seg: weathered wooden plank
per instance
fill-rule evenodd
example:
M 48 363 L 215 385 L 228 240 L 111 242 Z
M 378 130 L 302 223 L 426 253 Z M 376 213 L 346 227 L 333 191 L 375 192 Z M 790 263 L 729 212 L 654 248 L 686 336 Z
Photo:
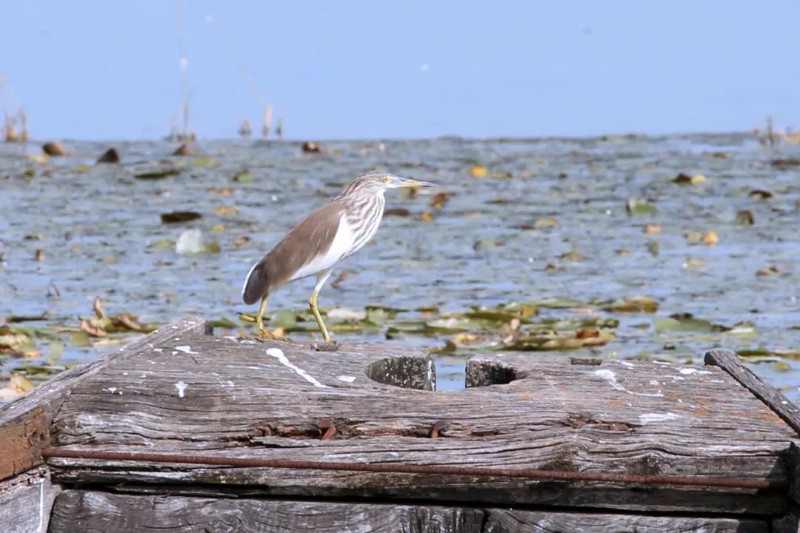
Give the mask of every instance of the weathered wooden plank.
M 523 354 L 476 358 L 469 362 L 468 375 L 484 374 L 471 383 L 507 383 L 444 393 L 399 388 L 373 381 L 375 365 L 390 357 L 402 362 L 384 367 L 425 373 L 418 382 L 421 390 L 434 379 L 426 352 L 417 349 L 387 346 L 345 345 L 336 352 L 312 352 L 304 345 L 210 337 L 189 333 L 142 347 L 137 354 L 116 360 L 73 388 L 53 423 L 53 446 L 72 449 L 212 454 L 282 459 L 395 464 L 503 466 L 591 472 L 726 477 L 788 481 L 785 453 L 796 433 L 771 410 L 720 369 L 642 362 L 605 361 L 589 365 L 566 357 Z M 632 509 L 693 510 L 779 514 L 787 507 L 783 493 L 733 489 L 635 488 L 585 483 L 548 483 L 460 477 L 252 468 L 208 467 L 78 459 L 50 459 L 57 478 L 66 482 L 139 482 L 237 486 L 263 495 L 340 496 L 412 498 L 423 492 L 433 500 L 488 501 L 507 504 L 522 502 Z M 336 430 L 332 440 L 322 440 L 321 419 L 333 420 Z M 439 423 L 439 438 L 430 438 L 433 425 Z M 502 365 L 503 372 L 485 370 Z
M 481 509 L 373 504 L 220 499 L 154 496 L 138 496 L 69 490 L 59 495 L 52 513 L 50 533 L 73 533 L 79 523 L 81 531 L 103 533 L 110 531 L 133 532 L 156 530 L 166 533 L 175 532 L 318 532 L 345 533 L 349 532 L 468 533 L 481 533 L 484 513 Z
M 53 502 L 60 490 L 58 486 L 51 483 L 48 469 L 44 467 L 38 467 L 7 480 L 0 482 L 0 529 L 5 533 L 24 533 L 43 532 L 47 531 Z
M 184 319 L 131 342 L 108 356 L 88 364 L 78 366 L 62 373 L 23 397 L 0 408 L 0 481 L 43 463 L 39 451 L 50 443 L 49 427 L 55 414 L 74 386 L 94 375 L 115 362 L 137 354 L 146 346 L 159 343 L 189 332 L 201 334 L 210 333 L 210 329 L 202 319 L 193 317 Z
M 704 359 L 706 365 L 713 365 L 721 368 L 766 404 L 800 435 L 800 407 L 796 405 L 778 390 L 764 382 L 741 363 L 737 354 L 733 351 L 722 349 L 715 349 L 706 352 Z
M 442 532 L 465 533 L 546 532 L 632 531 L 713 532 L 769 532 L 768 522 L 762 520 L 712 517 L 651 516 L 604 513 L 578 513 L 471 507 L 455 507 L 366 503 L 337 503 L 313 501 L 289 501 L 197 498 L 174 496 L 141 496 L 72 490 L 60 494 L 53 510 L 51 533 L 72 533 L 79 523 L 82 531 L 140 531 L 157 530 L 165 532 L 196 531 L 300 532 L 305 531 L 346 533 L 351 532 Z
M 487 516 L 481 533 L 537 532 L 541 533 L 628 532 L 669 532 L 673 533 L 684 532 L 710 533 L 737 532 L 757 533 L 770 531 L 768 522 L 761 520 L 751 519 L 667 516 L 653 516 L 600 513 L 572 513 L 524 511 L 501 509 L 486 509 Z
M 24 416 L 17 417 L 3 426 L 0 432 L 0 480 L 12 477 L 42 463 L 42 458 L 39 451 L 49 444 L 49 430 L 47 412 L 44 407 L 36 407 L 27 412 Z

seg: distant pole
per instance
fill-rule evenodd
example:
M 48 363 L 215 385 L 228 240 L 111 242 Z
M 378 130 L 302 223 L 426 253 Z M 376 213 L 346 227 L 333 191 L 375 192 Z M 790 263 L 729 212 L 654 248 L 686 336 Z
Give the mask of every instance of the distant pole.
M 27 119 L 27 114 L 24 109 L 20 108 L 19 113 L 19 118 L 21 127 L 20 136 L 19 134 L 20 141 L 28 141 L 29 137 Z
M 250 122 L 248 119 L 244 119 L 241 124 L 238 131 L 240 137 L 245 138 L 250 138 L 252 131 L 252 127 Z
M 183 127 L 181 138 L 184 140 L 188 140 L 194 136 L 190 134 L 189 127 L 190 99 L 189 94 L 187 77 L 188 73 L 188 59 L 185 53 L 183 34 L 183 20 L 180 0 L 176 0 L 176 29 L 178 41 L 179 63 L 181 94 L 182 105 Z
M 276 135 L 279 140 L 283 140 L 283 118 L 279 117 L 277 122 L 276 131 Z
M 262 130 L 262 136 L 265 140 L 269 138 L 270 129 L 272 120 L 272 106 L 267 106 L 264 110 L 264 116 Z

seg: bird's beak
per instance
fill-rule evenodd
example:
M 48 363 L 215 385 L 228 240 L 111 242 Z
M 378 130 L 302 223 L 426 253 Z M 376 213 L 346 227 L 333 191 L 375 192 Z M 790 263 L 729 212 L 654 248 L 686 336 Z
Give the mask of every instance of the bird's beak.
M 429 182 L 406 178 L 395 177 L 393 179 L 393 186 L 400 188 L 410 188 L 414 189 L 428 187 L 433 187 L 436 185 Z

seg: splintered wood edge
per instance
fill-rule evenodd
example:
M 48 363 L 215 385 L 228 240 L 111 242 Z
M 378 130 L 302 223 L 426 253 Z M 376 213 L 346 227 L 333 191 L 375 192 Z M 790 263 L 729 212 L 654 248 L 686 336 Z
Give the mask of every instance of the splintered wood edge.
M 50 426 L 56 414 L 74 386 L 94 375 L 111 363 L 134 354 L 141 348 L 149 344 L 156 344 L 176 335 L 193 332 L 211 335 L 211 329 L 206 321 L 198 317 L 187 317 L 161 327 L 148 335 L 142 336 L 128 343 L 112 353 L 92 362 L 80 365 L 61 373 L 28 394 L 0 408 L 0 481 L 19 474 L 42 464 L 41 449 L 47 447 L 50 441 Z
M 741 363 L 737 354 L 731 350 L 721 349 L 713 349 L 705 352 L 704 363 L 709 366 L 718 366 L 727 373 L 735 380 L 747 389 L 774 412 L 800 436 L 800 408 L 778 390 L 762 380 Z

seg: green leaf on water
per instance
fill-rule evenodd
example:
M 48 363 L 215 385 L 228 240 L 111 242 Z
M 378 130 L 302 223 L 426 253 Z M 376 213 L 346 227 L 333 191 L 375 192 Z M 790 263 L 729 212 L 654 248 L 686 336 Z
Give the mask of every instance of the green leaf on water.
M 91 346 L 91 341 L 89 335 L 84 331 L 79 331 L 72 334 L 70 340 L 71 344 L 77 347 L 86 347 Z
M 48 351 L 48 359 L 51 361 L 55 361 L 60 359 L 63 357 L 64 349 L 64 344 L 59 340 L 53 340 L 49 342 Z
M 216 167 L 221 165 L 221 161 L 219 159 L 211 157 L 194 157 L 192 161 L 193 166 L 198 168 L 209 167 Z
M 737 350 L 738 355 L 743 358 L 763 357 L 772 355 L 772 352 L 766 349 L 760 348 L 754 349 L 745 349 Z
M 629 215 L 649 215 L 656 214 L 658 211 L 656 207 L 648 203 L 644 199 L 630 198 L 626 204 L 626 210 Z
M 175 242 L 167 239 L 159 239 L 151 244 L 150 247 L 154 249 L 161 250 L 173 249 L 175 245 Z
M 528 302 L 526 303 L 539 308 L 562 309 L 569 308 L 588 307 L 588 303 L 568 298 L 552 298 L 550 299 Z
M 47 319 L 47 312 L 45 312 L 40 315 L 10 315 L 6 317 L 6 323 L 17 323 L 33 321 L 42 321 Z
M 772 364 L 772 368 L 777 371 L 782 372 L 786 372 L 791 370 L 791 367 L 787 362 L 783 361 L 777 361 Z
M 759 334 L 754 323 L 750 321 L 742 321 L 733 326 L 728 332 L 729 335 L 733 335 L 739 337 L 743 337 L 747 338 L 752 337 L 757 337 Z
M 56 374 L 64 370 L 64 368 L 60 366 L 26 364 L 18 367 L 15 370 L 31 376 L 47 376 Z
M 657 300 L 651 297 L 645 296 L 631 296 L 608 302 L 601 302 L 600 305 L 603 310 L 611 312 L 657 312 L 659 304 Z
M 468 320 L 475 321 L 480 320 L 499 323 L 497 325 L 510 323 L 513 319 L 517 319 L 523 322 L 529 322 L 525 319 L 521 319 L 517 314 L 509 311 L 497 309 L 489 309 L 482 308 L 469 311 L 462 314 L 462 317 Z
M 513 313 L 516 318 L 523 319 L 527 319 L 533 317 L 539 313 L 539 308 L 537 304 L 529 302 L 509 302 L 498 306 L 498 309 Z
M 691 314 L 685 314 L 683 315 L 674 315 L 670 317 L 654 317 L 653 324 L 656 332 L 678 331 L 691 332 L 700 332 L 705 333 L 726 331 L 729 328 L 716 324 L 714 324 L 707 320 L 694 318 Z
M 293 311 L 289 309 L 282 309 L 272 314 L 270 325 L 274 327 L 280 327 L 287 329 L 297 325 L 297 314 Z
M 212 253 L 214 254 L 221 253 L 222 249 L 221 250 L 221 245 L 218 241 L 213 239 L 208 239 L 210 240 L 205 241 L 203 248 L 206 253 Z
M 239 327 L 239 324 L 234 322 L 227 318 L 223 317 L 218 319 L 209 320 L 208 323 L 211 327 L 216 328 L 229 329 L 233 329 Z
M 366 312 L 366 321 L 372 324 L 380 325 L 394 319 L 400 313 L 406 311 L 403 309 L 379 306 L 366 306 L 365 310 Z
M 249 170 L 245 169 L 245 170 L 240 171 L 235 174 L 232 179 L 234 182 L 243 183 L 249 183 L 253 182 L 253 178 Z

